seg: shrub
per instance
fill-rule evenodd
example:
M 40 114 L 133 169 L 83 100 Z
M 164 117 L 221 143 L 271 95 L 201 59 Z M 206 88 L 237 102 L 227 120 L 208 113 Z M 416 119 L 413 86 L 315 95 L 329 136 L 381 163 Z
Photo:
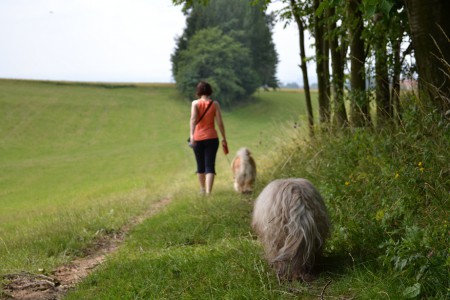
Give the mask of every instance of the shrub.
M 323 195 L 332 218 L 333 232 L 326 248 L 327 255 L 336 256 L 344 256 L 350 254 L 357 263 L 376 259 L 376 265 L 392 278 L 399 280 L 403 297 L 413 298 L 418 296 L 443 298 L 450 297 L 449 282 L 450 259 L 449 254 L 449 214 L 450 168 L 448 158 L 448 149 L 450 149 L 450 123 L 434 112 L 419 111 L 415 106 L 408 106 L 404 112 L 402 125 L 399 129 L 389 128 L 376 132 L 369 128 L 353 129 L 340 133 L 322 132 L 309 142 L 298 138 L 280 152 L 280 157 L 287 157 L 289 161 L 280 162 L 281 167 L 274 177 L 304 177 L 310 179 L 319 189 Z

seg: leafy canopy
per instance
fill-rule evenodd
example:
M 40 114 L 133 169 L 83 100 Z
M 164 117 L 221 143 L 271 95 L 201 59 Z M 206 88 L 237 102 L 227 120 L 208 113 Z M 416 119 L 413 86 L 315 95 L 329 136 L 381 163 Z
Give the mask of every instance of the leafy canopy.
M 212 85 L 214 92 L 214 96 L 225 103 L 231 103 L 233 99 L 243 97 L 248 93 L 257 88 L 255 81 L 256 76 L 253 70 L 252 71 L 249 50 L 229 36 L 224 34 L 220 29 L 215 27 L 200 30 L 189 40 L 187 48 L 179 52 L 178 61 L 178 71 L 175 75 L 176 82 L 183 94 L 193 97 L 195 94 L 195 88 L 199 80 L 206 80 Z
M 227 104 L 246 98 L 261 86 L 276 88 L 278 84 L 275 74 L 278 58 L 272 38 L 273 17 L 264 13 L 261 6 L 250 6 L 247 0 L 214 0 L 205 5 L 200 1 L 185 2 L 185 11 L 187 18 L 187 24 L 182 36 L 177 39 L 177 45 L 172 58 L 172 71 L 178 87 L 185 96 L 191 99 L 194 95 L 192 91 L 199 80 L 207 80 L 213 85 L 215 98 Z

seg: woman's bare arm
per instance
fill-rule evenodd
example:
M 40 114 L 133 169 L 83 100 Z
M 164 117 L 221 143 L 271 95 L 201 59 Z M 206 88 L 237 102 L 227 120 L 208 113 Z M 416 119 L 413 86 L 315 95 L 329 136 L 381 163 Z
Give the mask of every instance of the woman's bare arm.
M 226 138 L 225 129 L 221 113 L 221 111 L 219 103 L 216 101 L 215 100 L 214 104 L 216 108 L 216 122 L 219 128 L 219 130 L 222 136 L 222 138 L 226 143 Z
M 196 100 L 192 102 L 191 108 L 190 127 L 190 142 L 193 143 L 194 143 L 194 132 L 196 124 L 195 125 L 197 118 L 198 112 L 196 104 L 197 104 L 197 102 Z

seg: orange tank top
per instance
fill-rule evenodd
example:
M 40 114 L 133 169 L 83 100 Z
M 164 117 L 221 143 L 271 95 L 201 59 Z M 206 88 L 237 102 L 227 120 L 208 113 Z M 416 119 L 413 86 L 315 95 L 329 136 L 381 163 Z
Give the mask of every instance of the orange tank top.
M 213 102 L 211 106 L 203 117 L 197 125 L 196 125 L 194 133 L 194 141 L 200 141 L 210 139 L 219 138 L 214 124 L 216 113 L 216 108 Z M 199 100 L 197 103 L 198 118 L 203 115 L 207 108 L 210 103 L 210 101 Z

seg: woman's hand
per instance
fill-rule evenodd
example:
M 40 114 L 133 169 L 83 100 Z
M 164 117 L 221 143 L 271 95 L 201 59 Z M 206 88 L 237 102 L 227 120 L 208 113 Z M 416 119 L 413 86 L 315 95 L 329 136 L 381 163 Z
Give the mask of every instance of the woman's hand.
M 190 137 L 189 146 L 193 148 L 194 146 L 195 148 L 196 143 L 194 139 L 194 137 L 192 134 Z
M 222 148 L 225 155 L 227 155 L 229 152 L 227 143 L 226 139 L 223 139 L 222 142 Z

